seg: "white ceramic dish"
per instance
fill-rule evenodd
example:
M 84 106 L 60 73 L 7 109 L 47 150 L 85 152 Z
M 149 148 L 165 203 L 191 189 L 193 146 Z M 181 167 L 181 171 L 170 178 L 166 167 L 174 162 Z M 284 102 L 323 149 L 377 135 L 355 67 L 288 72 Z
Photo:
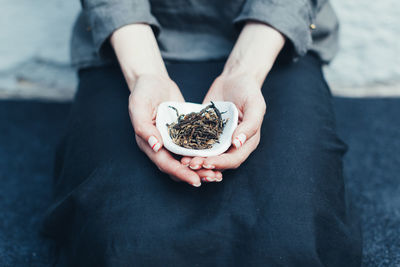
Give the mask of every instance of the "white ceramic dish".
M 207 157 L 221 154 L 227 150 L 231 145 L 232 135 L 238 124 L 238 111 L 235 105 L 231 102 L 216 101 L 214 104 L 221 112 L 226 112 L 222 114 L 222 118 L 225 119 L 229 118 L 219 139 L 219 143 L 214 144 L 212 148 L 199 150 L 185 148 L 177 145 L 173 142 L 168 132 L 167 124 L 177 121 L 176 112 L 168 106 L 173 106 L 178 110 L 180 114 L 187 114 L 191 112 L 198 112 L 209 104 L 199 104 L 184 102 L 163 102 L 158 106 L 156 120 L 156 126 L 161 134 L 164 145 L 165 148 L 176 154 L 186 156 L 194 156 Z

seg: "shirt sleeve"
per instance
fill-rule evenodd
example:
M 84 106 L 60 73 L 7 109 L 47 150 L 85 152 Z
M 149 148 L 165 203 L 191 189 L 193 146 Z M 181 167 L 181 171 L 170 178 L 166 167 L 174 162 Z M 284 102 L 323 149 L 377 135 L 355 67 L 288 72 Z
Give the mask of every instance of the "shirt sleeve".
M 160 26 L 157 20 L 151 13 L 150 5 L 148 0 L 80 0 L 84 13 L 86 14 L 87 20 L 97 52 L 101 55 L 103 46 L 114 31 L 128 24 L 141 23 L 149 24 L 152 28 L 156 35 L 158 33 Z
M 292 45 L 294 57 L 304 56 L 312 45 L 312 37 L 311 32 L 316 26 L 314 22 L 316 15 L 319 10 L 328 0 L 246 0 L 238 17 L 234 21 L 235 24 L 243 24 L 243 22 L 250 20 L 257 21 L 268 24 L 283 34 Z

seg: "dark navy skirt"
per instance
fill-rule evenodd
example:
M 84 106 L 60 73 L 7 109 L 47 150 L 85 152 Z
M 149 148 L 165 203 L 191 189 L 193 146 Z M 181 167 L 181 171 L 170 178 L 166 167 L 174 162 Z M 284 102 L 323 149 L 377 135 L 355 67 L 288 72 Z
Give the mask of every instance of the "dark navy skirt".
M 44 219 L 44 233 L 56 241 L 58 248 L 57 266 L 302 266 L 360 266 L 361 248 L 359 233 L 350 219 L 344 184 L 342 159 L 347 147 L 337 136 L 330 92 L 322 74 L 320 61 L 314 55 L 308 55 L 293 63 L 278 62 L 268 76 L 263 88 L 267 109 L 261 133 L 261 141 L 258 147 L 238 169 L 225 171 L 223 182 L 204 184 L 199 188 L 173 181 L 165 174 L 161 173 L 137 146 L 128 113 L 128 89 L 120 69 L 116 66 L 91 68 L 79 71 L 79 88 L 70 114 L 68 126 L 57 150 L 54 180 L 54 200 Z M 223 62 L 170 62 L 167 66 L 171 77 L 179 86 L 186 100 L 192 102 L 201 102 L 211 83 L 222 70 Z

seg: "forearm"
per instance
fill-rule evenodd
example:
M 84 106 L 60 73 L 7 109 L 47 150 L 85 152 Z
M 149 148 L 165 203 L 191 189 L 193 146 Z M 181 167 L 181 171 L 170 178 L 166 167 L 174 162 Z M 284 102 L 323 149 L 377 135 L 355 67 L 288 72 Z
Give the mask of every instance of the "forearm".
M 126 80 L 130 84 L 134 83 L 140 75 L 155 75 L 169 77 L 159 50 L 156 39 L 150 26 L 146 24 L 130 24 L 115 31 L 112 35 L 110 40 L 113 47 Z
M 285 42 L 285 37 L 276 30 L 263 23 L 252 22 L 248 22 L 244 27 L 240 34 L 238 39 L 224 67 L 223 75 L 228 75 L 243 74 L 253 76 L 261 86 L 274 63 L 276 58 L 283 47 Z

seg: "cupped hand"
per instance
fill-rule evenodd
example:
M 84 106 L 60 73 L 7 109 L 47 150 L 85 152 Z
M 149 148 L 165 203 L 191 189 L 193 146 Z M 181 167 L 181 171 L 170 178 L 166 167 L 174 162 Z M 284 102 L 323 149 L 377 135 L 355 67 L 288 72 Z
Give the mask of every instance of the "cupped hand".
M 155 126 L 155 119 L 158 105 L 162 102 L 167 101 L 185 101 L 178 87 L 169 77 L 159 50 L 156 39 L 150 25 L 142 23 L 132 23 L 124 26 L 114 31 L 110 38 L 110 42 L 114 50 L 131 93 L 129 100 L 129 112 L 135 132 L 137 144 L 140 148 L 157 166 L 162 171 L 168 174 L 174 181 L 184 181 L 195 186 L 201 186 L 201 178 L 208 177 L 215 179 L 223 175 L 219 172 L 208 170 L 192 170 L 187 165 L 183 165 L 177 160 L 164 148 L 160 134 Z
M 228 151 L 218 156 L 206 157 L 208 158 L 196 157 L 192 158 L 184 157 L 180 160 L 182 164 L 188 164 L 193 169 L 214 169 L 221 170 L 238 168 L 258 146 L 260 139 L 260 131 L 266 109 L 265 101 L 261 91 L 261 87 L 257 79 L 245 74 L 222 74 L 213 83 L 204 99 L 203 103 L 207 103 L 210 101 L 229 101 L 234 103 L 238 109 L 239 113 L 239 123 L 237 128 L 234 132 L 232 138 L 232 146 Z
M 222 179 L 222 175 L 219 171 L 205 170 L 207 169 L 196 170 L 190 169 L 187 165 L 182 163 L 174 158 L 171 153 L 164 148 L 161 136 L 155 125 L 155 120 L 158 105 L 162 102 L 167 101 L 185 101 L 177 85 L 168 77 L 155 75 L 140 75 L 133 84 L 128 84 L 131 90 L 129 98 L 129 114 L 134 128 L 136 140 L 139 147 L 153 162 L 161 171 L 168 174 L 174 181 L 183 181 L 197 187 L 201 185 L 201 178 L 208 177 L 211 179 Z

